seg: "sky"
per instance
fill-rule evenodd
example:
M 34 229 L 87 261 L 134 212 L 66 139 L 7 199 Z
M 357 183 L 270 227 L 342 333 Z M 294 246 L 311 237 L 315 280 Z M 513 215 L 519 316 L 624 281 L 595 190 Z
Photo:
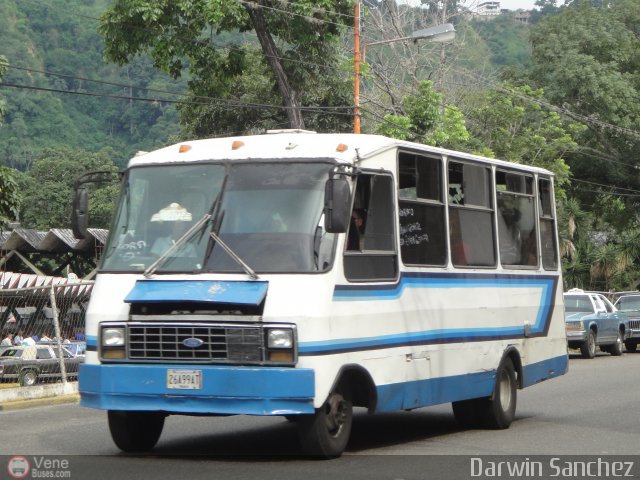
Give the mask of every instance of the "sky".
M 530 10 L 535 8 L 535 0 L 496 0 L 500 2 L 500 7 L 505 9 L 514 10 L 521 9 Z M 467 0 L 463 3 L 467 6 L 472 9 L 480 3 L 488 0 Z M 404 3 L 413 4 L 418 4 L 421 3 L 417 0 L 404 0 Z
M 509 9 L 512 10 L 516 10 L 520 8 L 522 9 L 529 10 L 535 8 L 535 0 L 499 0 L 501 8 Z

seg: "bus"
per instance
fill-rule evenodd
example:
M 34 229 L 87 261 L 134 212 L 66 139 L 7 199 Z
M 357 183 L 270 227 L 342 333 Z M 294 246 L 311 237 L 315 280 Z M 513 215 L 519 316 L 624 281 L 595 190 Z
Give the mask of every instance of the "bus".
M 121 177 L 121 193 L 86 314 L 87 353 L 79 374 L 81 405 L 108 411 L 108 426 L 115 445 L 125 452 L 148 451 L 158 443 L 167 415 L 235 415 L 282 416 L 297 425 L 302 453 L 328 458 L 339 456 L 346 449 L 352 427 L 354 407 L 364 407 L 371 413 L 413 409 L 451 402 L 455 419 L 468 428 L 506 429 L 515 418 L 517 390 L 565 374 L 568 366 L 554 194 L 553 173 L 544 169 L 368 134 L 328 134 L 286 130 L 257 135 L 187 141 L 133 157 Z M 74 200 L 74 229 L 80 237 L 86 227 L 87 193 L 81 186 Z

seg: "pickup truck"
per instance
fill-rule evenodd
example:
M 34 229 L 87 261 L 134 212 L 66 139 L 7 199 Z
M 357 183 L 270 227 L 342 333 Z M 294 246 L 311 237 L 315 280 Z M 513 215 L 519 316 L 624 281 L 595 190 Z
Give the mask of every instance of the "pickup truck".
M 61 380 L 62 376 L 57 346 L 37 344 L 29 346 L 19 346 L 9 347 L 0 353 L 0 382 L 19 382 L 21 386 L 30 386 L 42 380 L 51 381 Z M 79 364 L 84 362 L 84 356 L 77 356 L 63 346 L 62 353 L 67 379 L 77 379 Z

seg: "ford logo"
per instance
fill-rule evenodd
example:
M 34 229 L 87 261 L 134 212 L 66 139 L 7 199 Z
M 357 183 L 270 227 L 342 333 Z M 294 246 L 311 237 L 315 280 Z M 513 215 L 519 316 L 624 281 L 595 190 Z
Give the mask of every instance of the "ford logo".
M 182 341 L 182 343 L 185 347 L 192 348 L 197 348 L 203 345 L 204 341 L 198 338 L 194 338 L 192 337 L 186 339 Z

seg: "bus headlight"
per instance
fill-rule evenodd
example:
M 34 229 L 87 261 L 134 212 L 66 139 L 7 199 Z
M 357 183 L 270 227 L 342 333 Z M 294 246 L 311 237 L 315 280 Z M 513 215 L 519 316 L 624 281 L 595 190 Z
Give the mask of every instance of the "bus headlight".
M 106 326 L 101 329 L 101 358 L 108 360 L 121 360 L 126 358 L 126 347 L 125 349 L 126 340 L 125 327 L 108 327 Z
M 125 328 L 104 328 L 102 331 L 102 346 L 107 347 L 113 347 L 124 346 L 125 342 Z
M 266 333 L 266 343 L 267 347 L 266 352 L 266 360 L 273 363 L 282 364 L 293 364 L 296 362 L 295 343 L 295 333 L 293 328 L 277 328 L 267 328 Z
M 269 329 L 267 335 L 267 345 L 269 349 L 291 349 L 293 346 L 293 331 L 289 329 Z

